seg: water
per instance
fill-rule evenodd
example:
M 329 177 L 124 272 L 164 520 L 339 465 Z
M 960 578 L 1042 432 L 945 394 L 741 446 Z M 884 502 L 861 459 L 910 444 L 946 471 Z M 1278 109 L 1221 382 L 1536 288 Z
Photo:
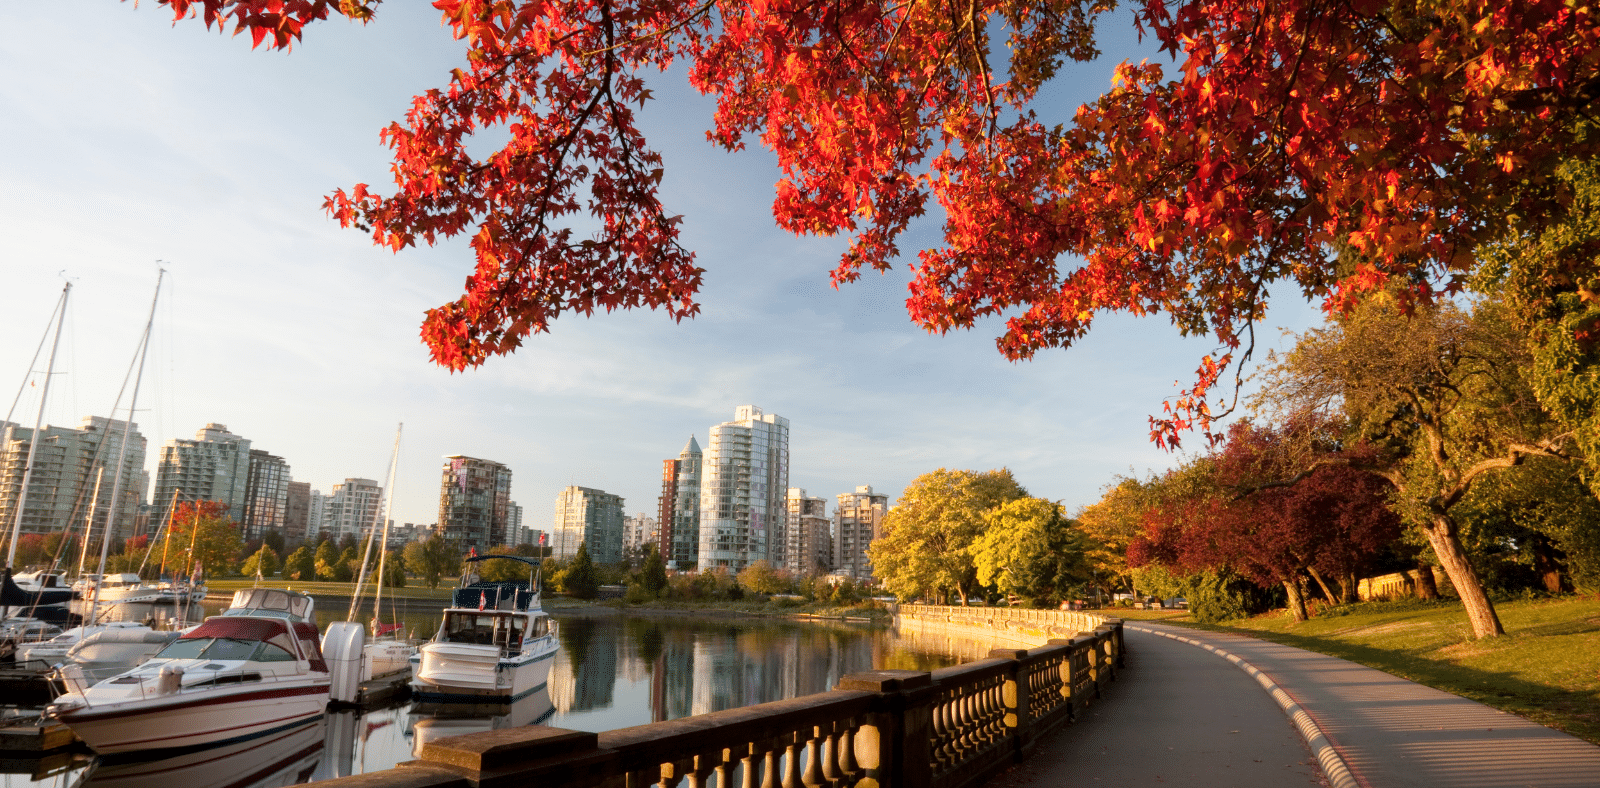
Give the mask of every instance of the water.
M 547 687 L 509 706 L 472 707 L 410 704 L 364 712 L 333 712 L 317 723 L 256 740 L 155 760 L 104 760 L 85 755 L 59 756 L 42 761 L 0 761 L 0 787 L 127 788 L 272 788 L 385 769 L 412 758 L 425 741 L 446 736 L 535 723 L 596 732 L 827 691 L 847 673 L 884 668 L 931 670 L 960 660 L 901 640 L 885 627 L 851 623 L 679 617 L 574 616 L 555 613 L 561 644 Z M 407 629 L 427 638 L 438 623 L 438 611 L 418 607 L 402 616 Z M 319 619 L 343 620 L 345 605 L 318 599 Z

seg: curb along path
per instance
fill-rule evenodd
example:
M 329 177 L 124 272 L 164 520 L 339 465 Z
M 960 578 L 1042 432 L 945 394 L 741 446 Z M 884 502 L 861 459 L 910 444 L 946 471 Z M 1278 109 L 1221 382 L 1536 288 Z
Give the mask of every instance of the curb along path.
M 1156 624 L 1128 622 L 1126 629 L 1168 638 L 1205 649 L 1233 663 L 1255 679 L 1283 709 L 1315 755 L 1332 788 L 1404 788 L 1410 786 L 1448 788 L 1497 788 L 1501 786 L 1537 786 L 1541 788 L 1594 788 L 1600 785 L 1600 747 L 1488 706 L 1340 659 L 1245 636 L 1198 631 Z
M 1339 752 L 1331 743 L 1313 718 L 1265 673 L 1236 655 L 1208 644 L 1169 631 L 1125 624 L 1125 628 L 1169 638 L 1203 648 L 1229 660 L 1253 677 L 1280 706 L 1303 738 L 1320 765 L 1331 788 L 1372 788 L 1363 785 L 1353 776 Z

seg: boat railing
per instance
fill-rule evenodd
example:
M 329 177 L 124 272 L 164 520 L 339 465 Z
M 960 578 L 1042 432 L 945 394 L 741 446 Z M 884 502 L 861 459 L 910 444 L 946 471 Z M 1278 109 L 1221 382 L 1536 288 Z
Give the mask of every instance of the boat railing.
M 206 671 L 194 674 L 164 671 L 154 674 L 143 672 L 98 679 L 90 672 L 76 666 L 66 665 L 57 669 L 55 680 L 69 692 L 76 692 L 83 695 L 85 705 L 96 705 L 83 690 L 91 686 L 126 686 L 127 694 L 118 694 L 112 702 L 123 703 L 133 699 L 144 700 L 159 697 L 168 697 L 238 685 L 267 685 L 299 677 L 283 677 L 254 667 L 230 671 Z

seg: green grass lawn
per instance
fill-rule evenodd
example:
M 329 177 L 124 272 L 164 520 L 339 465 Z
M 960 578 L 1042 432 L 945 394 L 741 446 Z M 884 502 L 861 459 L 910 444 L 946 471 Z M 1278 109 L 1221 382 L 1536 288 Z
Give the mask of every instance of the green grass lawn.
M 262 581 L 261 585 L 292 590 L 307 594 L 323 596 L 350 596 L 354 588 L 354 582 L 299 581 L 272 578 Z M 431 590 L 422 585 L 418 585 L 395 589 L 386 587 L 383 591 L 385 598 L 410 599 L 449 600 L 457 582 L 455 578 L 446 578 L 441 580 L 439 588 Z M 230 595 L 238 589 L 254 587 L 258 583 L 252 578 L 235 578 L 231 579 L 207 579 L 208 593 L 214 595 L 223 594 Z M 372 586 L 370 580 L 366 587 L 366 593 L 371 594 Z
M 1211 626 L 1178 619 L 1170 623 L 1217 631 L 1236 632 L 1343 658 L 1499 708 L 1600 744 L 1600 599 L 1567 597 L 1500 602 L 1495 606 L 1507 634 L 1499 638 L 1472 640 L 1466 615 L 1459 602 L 1410 600 L 1361 604 L 1326 610 L 1311 620 L 1297 625 L 1285 611 Z

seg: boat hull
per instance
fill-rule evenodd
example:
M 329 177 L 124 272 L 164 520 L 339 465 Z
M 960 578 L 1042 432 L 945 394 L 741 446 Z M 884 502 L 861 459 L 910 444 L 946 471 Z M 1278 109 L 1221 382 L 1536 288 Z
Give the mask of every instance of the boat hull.
M 190 691 L 132 702 L 78 707 L 57 712 L 57 719 L 69 726 L 92 750 L 104 754 L 199 746 L 246 740 L 296 726 L 323 716 L 328 700 L 328 681 L 317 681 L 221 688 L 204 691 Z
M 411 685 L 414 697 L 424 702 L 477 703 L 507 703 L 524 697 L 546 686 L 556 652 L 555 646 L 535 649 L 523 655 L 502 658 L 496 649 L 461 644 L 429 643 L 424 645 L 412 662 L 413 674 Z

